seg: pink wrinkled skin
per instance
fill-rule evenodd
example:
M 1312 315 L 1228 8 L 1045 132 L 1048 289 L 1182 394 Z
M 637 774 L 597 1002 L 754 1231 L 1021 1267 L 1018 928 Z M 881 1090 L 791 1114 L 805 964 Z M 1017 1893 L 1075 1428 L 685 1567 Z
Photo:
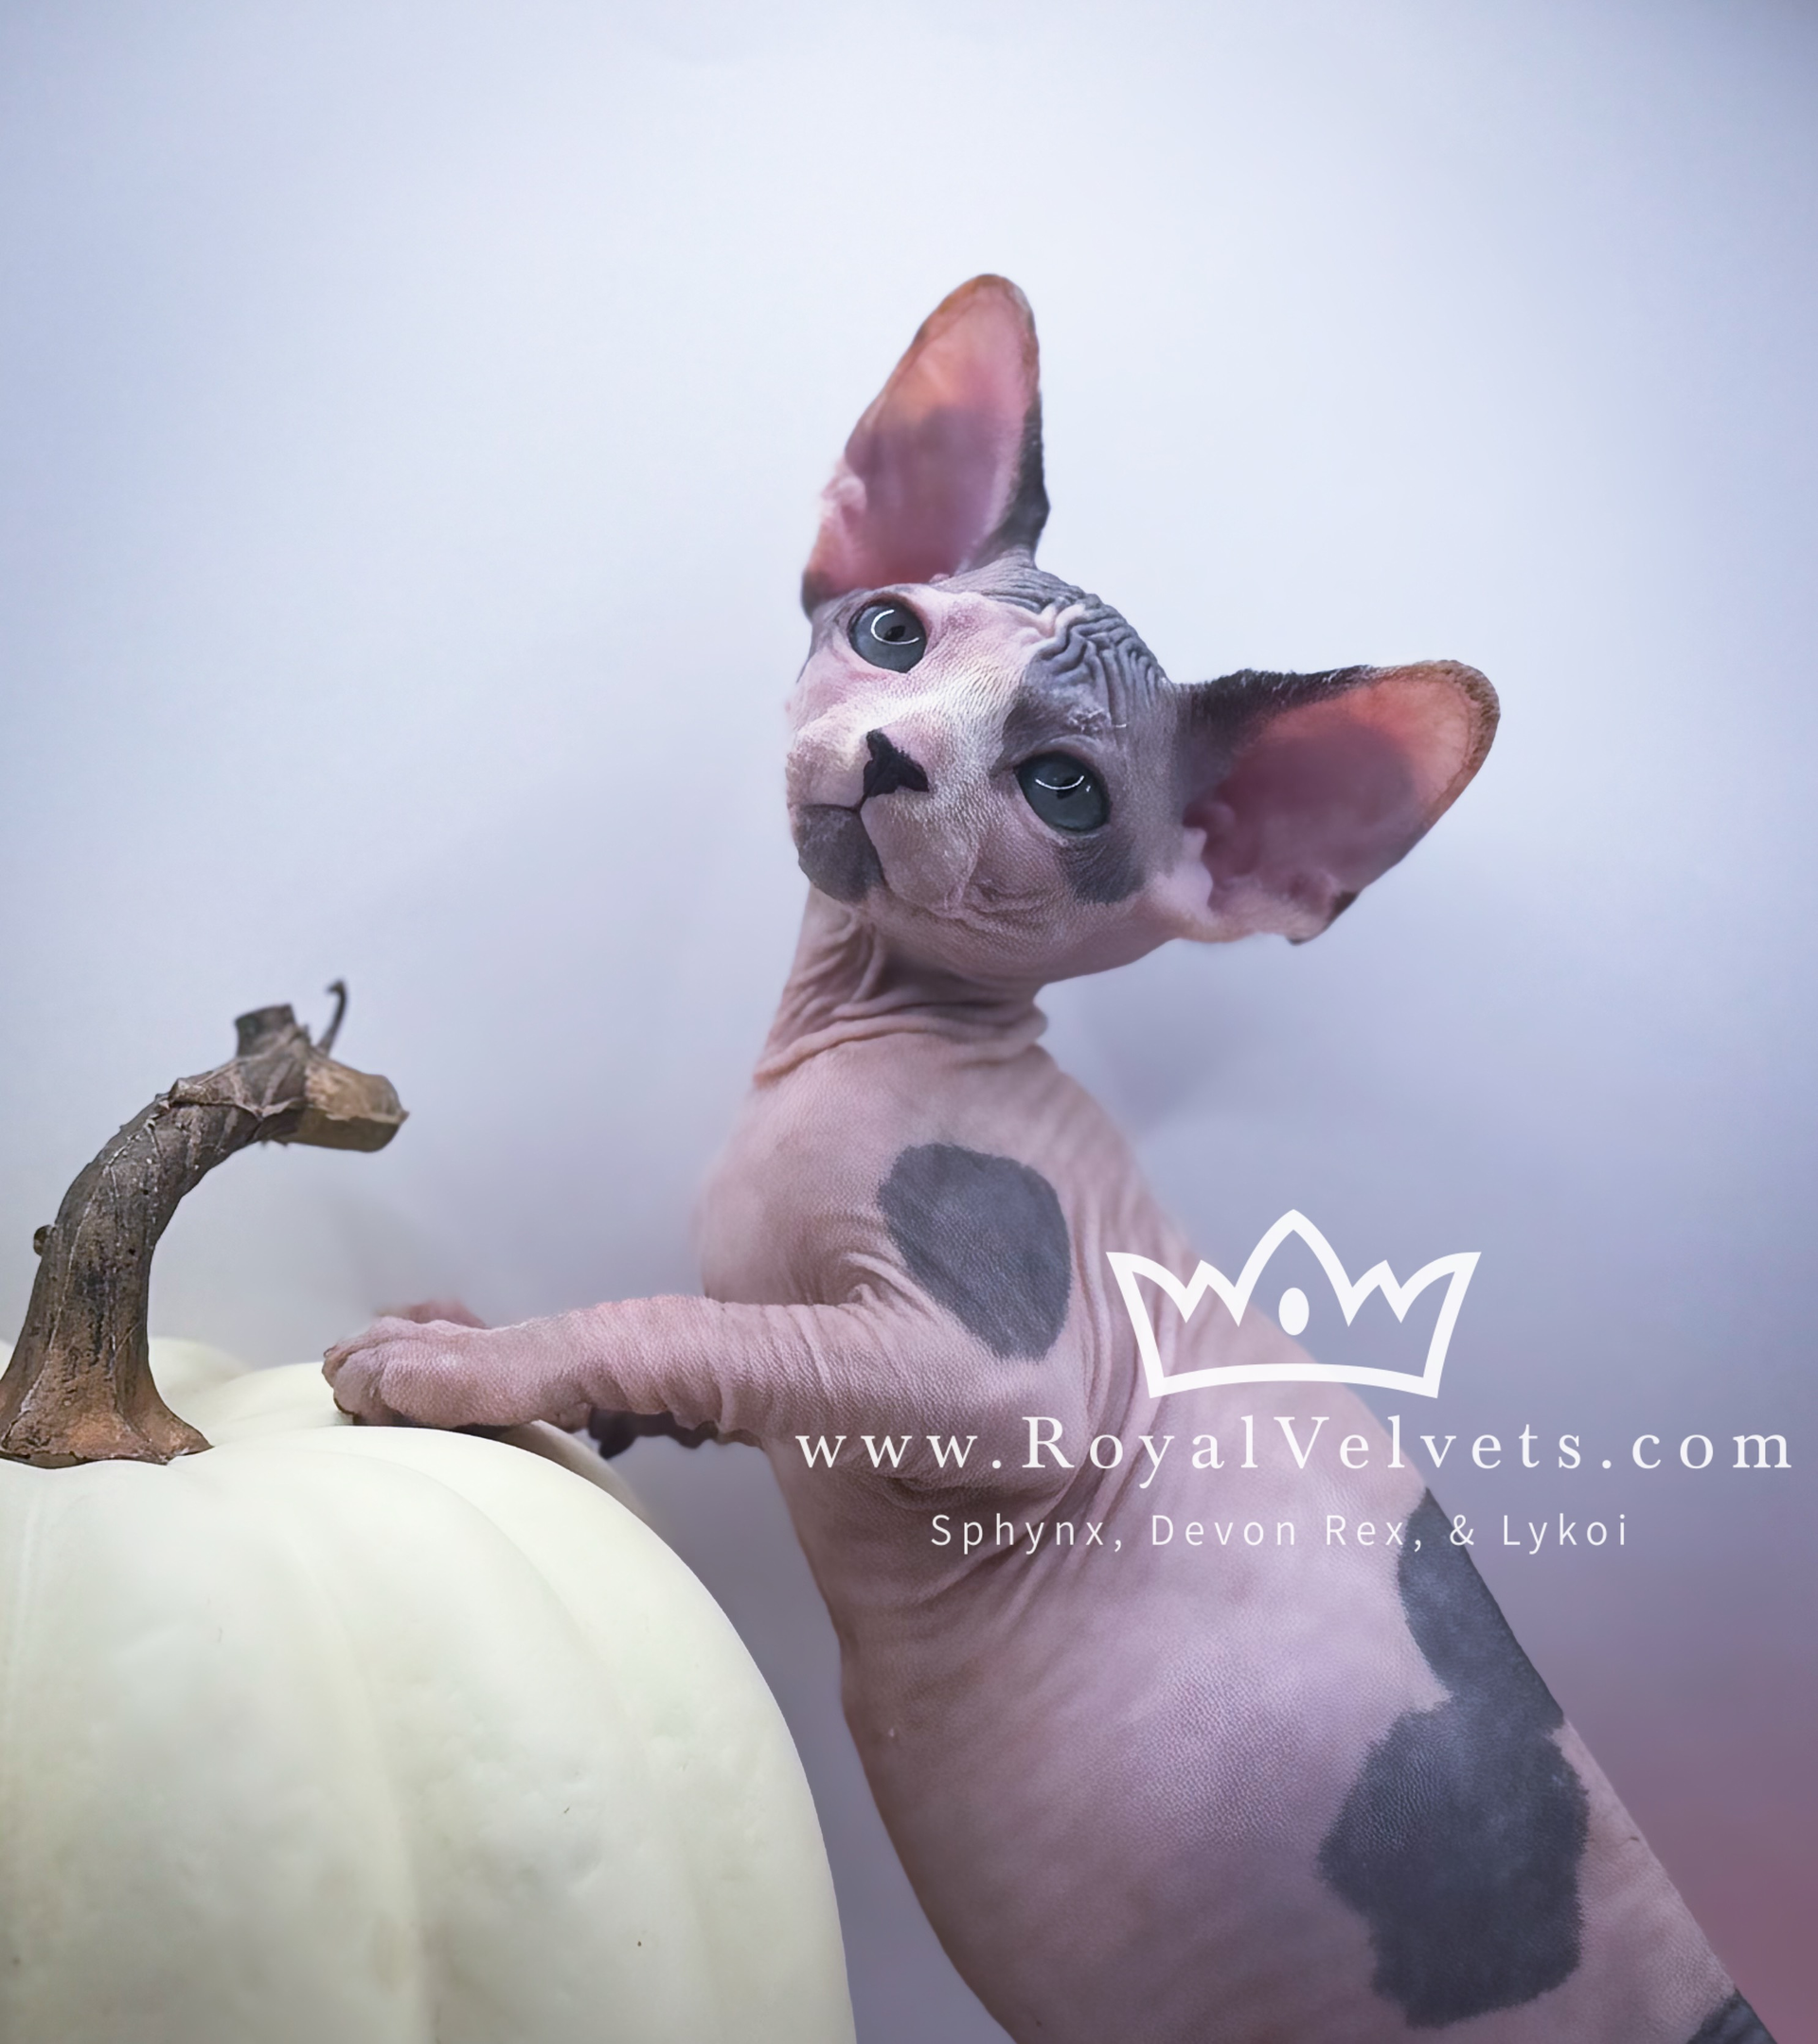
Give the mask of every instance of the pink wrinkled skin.
M 883 1818 L 930 1919 L 960 1971 L 1019 2044 L 1366 2044 L 1445 2035 L 1469 2044 L 1761 2044 L 1765 2037 L 1569 1725 L 1529 1738 L 1583 1809 L 1582 1847 L 1566 1860 L 1565 1928 L 1524 1959 L 1519 1881 L 1412 1988 L 1397 1970 L 1397 1901 L 1348 1898 L 1321 1859 L 1353 1792 L 1402 1740 L 1455 1721 L 1494 1744 L 1498 1694 L 1460 1715 L 1404 1608 L 1394 1547 L 1319 1546 L 1326 1513 L 1405 1527 L 1423 1492 L 1365 1408 L 1339 1385 L 1246 1386 L 1150 1399 L 1105 1252 L 1132 1251 L 1186 1277 L 1199 1258 L 1154 1203 L 1118 1130 L 1039 1047 L 1043 983 L 1127 962 L 1172 936 L 1313 935 L 1408 848 L 1463 789 L 1488 747 L 1495 700 L 1481 676 L 1449 662 L 1176 688 L 1096 601 L 1032 567 L 1042 517 L 1034 329 L 1013 286 L 980 277 L 938 309 L 855 433 L 831 484 L 805 584 L 814 643 L 793 701 L 787 793 L 811 891 L 799 950 L 749 1098 L 704 1201 L 704 1296 L 617 1301 L 499 1329 L 393 1315 L 328 1353 L 336 1400 L 368 1421 L 579 1426 L 591 1410 L 658 1414 L 758 1443 L 771 1458 L 842 1644 L 845 1711 Z M 1009 1224 L 989 1202 L 908 1222 L 892 1200 L 908 1153 L 965 1151 L 1011 1193 L 1044 1181 L 1064 1228 L 1060 1272 L 1005 1254 L 991 1283 L 1007 1322 L 962 1303 L 937 1271 Z M 1301 1356 L 1257 1304 L 1239 1326 L 1215 1306 L 1156 1317 L 1168 1370 Z M 1029 756 L 1057 752 L 1094 770 L 1111 792 L 1105 829 L 1073 836 L 1038 816 L 1017 780 Z M 849 636 L 862 609 L 895 600 L 926 631 L 926 652 L 901 672 L 866 662 Z M 1234 1470 L 1248 1413 L 1328 1417 L 1304 1473 L 1275 1440 L 1256 1471 Z M 1211 1521 L 1298 1522 L 1298 1545 L 1185 1547 L 1178 1528 Z M 989 1537 L 1000 1517 L 1018 1527 L 1096 1524 L 1103 1546 L 1011 1553 Z M 1029 1414 L 1058 1420 L 1072 1468 L 1028 1467 Z M 1506 1849 L 1490 1831 L 1441 1839 L 1462 1874 Z M 1478 1934 L 1519 1954 L 1487 1988 L 1470 1972 Z M 978 1438 L 964 1470 L 937 1467 L 927 1435 Z M 861 1436 L 913 1437 L 900 1469 L 874 1467 Z M 810 1467 L 796 1438 L 846 1435 L 837 1466 Z M 1352 1434 L 1368 1444 L 1364 1469 L 1339 1469 L 1330 1445 Z M 1194 1435 L 1221 1442 L 1223 1473 L 1192 1466 Z M 1085 1459 L 1094 1435 L 1122 1444 L 1114 1467 Z M 969 1556 L 955 1532 L 969 1519 L 989 1530 Z M 1177 1436 L 1157 1466 L 1141 1441 Z

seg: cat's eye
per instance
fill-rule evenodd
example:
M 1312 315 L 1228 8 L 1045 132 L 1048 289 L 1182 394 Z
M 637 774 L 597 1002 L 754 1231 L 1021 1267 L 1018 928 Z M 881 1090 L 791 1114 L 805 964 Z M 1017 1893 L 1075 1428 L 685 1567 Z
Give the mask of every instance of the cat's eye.
M 1101 779 L 1087 766 L 1067 755 L 1045 754 L 1026 761 L 1017 769 L 1017 777 L 1029 806 L 1043 822 L 1068 834 L 1095 831 L 1106 822 L 1110 811 L 1109 795 Z
M 866 605 L 854 619 L 847 634 L 852 647 L 868 664 L 894 671 L 906 671 L 918 664 L 927 648 L 926 629 L 913 612 L 900 603 L 881 602 Z

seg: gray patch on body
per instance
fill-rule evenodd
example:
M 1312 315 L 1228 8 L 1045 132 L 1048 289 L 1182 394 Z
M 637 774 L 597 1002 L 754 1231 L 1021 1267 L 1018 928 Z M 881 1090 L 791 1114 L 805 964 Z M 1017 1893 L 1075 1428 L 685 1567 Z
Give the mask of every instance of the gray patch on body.
M 1553 1738 L 1563 1714 L 1525 1657 L 1465 1550 L 1452 1542 L 1448 1519 L 1429 1494 L 1411 1517 L 1397 1574 L 1410 1632 L 1451 1698 L 1434 1709 L 1405 1713 L 1371 1750 L 1317 1859 L 1323 1879 L 1367 1921 L 1376 1960 L 1374 1991 L 1399 2006 L 1413 2029 L 1435 2029 L 1489 2012 L 1524 2005 L 1564 1982 L 1580 1963 L 1578 1868 L 1588 1831 L 1587 1791 Z
M 1695 2033 L 1687 2044 L 1773 2044 L 1773 2040 L 1749 2003 L 1738 1992 L 1733 1994 Z
M 1052 1347 L 1065 1323 L 1072 1282 L 1071 1243 L 1056 1191 L 1039 1172 L 1014 1160 L 941 1143 L 910 1147 L 900 1153 L 878 1196 L 893 1241 L 911 1273 L 936 1300 L 999 1357 L 1040 1358 Z
M 881 862 L 856 809 L 814 804 L 801 809 L 795 832 L 799 867 L 815 888 L 842 902 L 856 902 L 882 877 Z

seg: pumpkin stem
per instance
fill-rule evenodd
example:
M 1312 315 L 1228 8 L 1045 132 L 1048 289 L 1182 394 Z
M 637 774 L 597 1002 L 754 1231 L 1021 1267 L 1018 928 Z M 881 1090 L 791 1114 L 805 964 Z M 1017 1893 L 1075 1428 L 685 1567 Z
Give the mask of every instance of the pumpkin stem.
M 49 1467 L 123 1459 L 162 1463 L 210 1445 L 163 1403 L 152 1377 L 146 1331 L 152 1251 L 182 1199 L 226 1157 L 257 1141 L 376 1151 L 388 1142 L 406 1116 L 389 1081 L 339 1064 L 326 1055 L 347 1002 L 338 982 L 339 1005 L 323 1045 L 315 1045 L 289 1005 L 266 1007 L 237 1018 L 237 1055 L 212 1071 L 176 1083 L 128 1122 L 69 1186 L 55 1221 L 36 1233 L 39 1265 L 26 1321 L 0 1386 L 0 1456 Z

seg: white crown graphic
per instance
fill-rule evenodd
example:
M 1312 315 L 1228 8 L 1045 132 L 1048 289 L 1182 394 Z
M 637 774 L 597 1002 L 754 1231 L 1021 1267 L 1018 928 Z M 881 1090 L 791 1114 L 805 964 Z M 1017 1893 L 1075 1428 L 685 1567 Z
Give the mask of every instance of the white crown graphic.
M 1290 1210 L 1268 1230 L 1253 1251 L 1235 1284 L 1203 1260 L 1185 1285 L 1150 1258 L 1124 1252 L 1107 1251 L 1134 1331 L 1150 1394 L 1154 1397 L 1209 1386 L 1266 1382 L 1344 1382 L 1384 1387 L 1436 1397 L 1449 1345 L 1480 1252 L 1456 1253 L 1427 1263 L 1401 1284 L 1384 1260 L 1353 1282 L 1323 1234 L 1300 1213 Z M 1207 1292 L 1215 1293 L 1240 1324 L 1257 1283 L 1275 1251 L 1289 1235 L 1298 1235 L 1313 1253 L 1328 1277 L 1348 1326 L 1365 1299 L 1379 1289 L 1399 1320 L 1403 1320 L 1414 1300 L 1441 1276 L 1450 1279 L 1420 1374 L 1312 1361 L 1213 1367 L 1166 1374 L 1162 1365 L 1156 1335 L 1138 1288 L 1140 1279 L 1151 1281 L 1187 1321 Z M 1282 1296 L 1279 1317 L 1286 1332 L 1296 1336 L 1306 1325 L 1306 1300 L 1296 1287 Z

